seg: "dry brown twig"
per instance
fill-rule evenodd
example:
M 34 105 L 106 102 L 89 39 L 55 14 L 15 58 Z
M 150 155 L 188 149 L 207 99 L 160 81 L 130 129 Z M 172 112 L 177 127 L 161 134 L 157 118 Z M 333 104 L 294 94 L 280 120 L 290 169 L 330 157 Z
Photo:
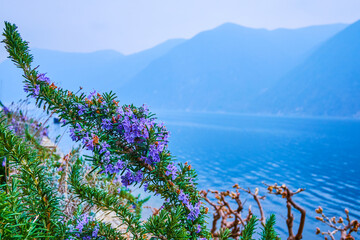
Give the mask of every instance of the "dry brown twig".
M 237 239 L 241 236 L 241 233 L 246 224 L 251 218 L 253 214 L 250 206 L 248 210 L 247 216 L 244 218 L 241 214 L 244 209 L 244 205 L 240 198 L 240 194 L 239 189 L 244 191 L 253 196 L 253 197 L 257 203 L 260 210 L 261 220 L 262 223 L 265 222 L 265 218 L 263 209 L 260 200 L 265 199 L 265 196 L 259 196 L 257 188 L 254 193 L 249 189 L 244 189 L 240 188 L 238 184 L 233 185 L 234 191 L 225 191 L 221 192 L 212 190 L 207 190 L 209 191 L 202 190 L 201 194 L 206 202 L 213 207 L 214 211 L 213 216 L 213 221 L 212 225 L 211 232 L 215 240 L 219 237 L 219 232 L 217 232 L 217 224 L 220 219 L 220 230 L 225 228 L 229 229 L 231 233 L 230 237 Z M 231 207 L 227 197 L 235 201 L 237 205 L 236 209 Z M 208 193 L 214 194 L 217 202 L 211 201 L 208 197 Z
M 350 220 L 349 211 L 346 209 L 344 210 L 346 215 L 345 221 L 342 217 L 339 217 L 337 221 L 335 216 L 334 216 L 330 218 L 325 215 L 322 208 L 318 207 L 315 211 L 316 213 L 321 215 L 321 217 L 316 215 L 316 219 L 324 223 L 333 229 L 333 231 L 328 230 L 327 232 L 321 232 L 320 228 L 316 228 L 316 234 L 320 234 L 325 235 L 325 239 L 327 239 L 326 235 L 327 235 L 333 240 L 335 240 L 335 234 L 339 231 L 341 236 L 340 240 L 355 240 L 355 239 L 352 235 L 353 232 L 357 232 L 360 226 L 360 224 L 358 220 Z M 346 220 L 347 224 L 345 223 Z
M 254 193 L 252 192 L 251 192 L 250 188 L 246 189 L 242 188 L 239 189 L 241 189 L 251 195 L 252 195 L 258 206 L 260 213 L 260 217 L 261 215 L 260 221 L 263 226 L 265 226 L 265 220 L 266 222 L 264 211 L 262 206 L 260 202 L 260 200 L 264 200 L 265 198 L 265 196 L 258 196 L 259 190 L 260 189 L 256 188 Z
M 152 211 L 152 215 L 154 216 L 158 215 L 161 209 L 162 208 L 156 208 L 149 206 L 145 206 L 142 208 L 149 209 Z
M 292 191 L 284 184 L 280 186 L 275 183 L 274 185 L 270 185 L 263 183 L 269 188 L 267 188 L 270 194 L 279 195 L 286 199 L 287 213 L 287 218 L 286 222 L 288 230 L 289 235 L 288 240 L 298 240 L 302 239 L 302 233 L 304 229 L 306 214 L 306 212 L 304 208 L 303 208 L 295 202 L 294 201 L 292 197 L 297 194 L 305 190 L 301 188 L 294 192 Z M 301 216 L 299 226 L 296 234 L 294 234 L 293 228 L 294 216 L 292 212 L 292 208 L 294 208 L 300 212 Z

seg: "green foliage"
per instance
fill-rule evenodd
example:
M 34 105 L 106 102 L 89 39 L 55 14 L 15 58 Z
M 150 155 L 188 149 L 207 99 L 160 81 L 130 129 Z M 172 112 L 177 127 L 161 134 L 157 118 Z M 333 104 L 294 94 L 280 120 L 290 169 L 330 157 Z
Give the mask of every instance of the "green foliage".
M 272 214 L 266 222 L 265 226 L 262 227 L 262 231 L 260 234 L 261 237 L 260 240 L 278 240 L 280 239 L 274 228 L 275 228 L 275 223 L 276 223 L 274 214 Z M 255 232 L 258 219 L 254 216 L 253 216 L 246 225 L 241 234 L 240 240 L 254 240 L 253 235 L 257 232 Z
M 161 210 L 158 215 L 153 216 L 146 222 L 144 227 L 148 233 L 152 233 L 156 237 L 160 239 L 167 239 L 171 240 L 182 239 L 191 239 L 190 235 L 189 235 L 184 227 L 181 223 L 181 221 L 183 214 L 183 210 L 180 206 L 174 209 L 174 208 L 169 211 L 165 210 Z
M 139 212 L 136 212 L 132 206 L 140 204 L 137 208 L 141 208 L 143 201 L 137 202 L 135 198 L 131 195 L 125 191 L 120 192 L 120 194 L 109 194 L 109 192 L 104 191 L 100 189 L 94 188 L 87 185 L 81 183 L 80 172 L 80 165 L 78 161 L 73 167 L 70 177 L 70 183 L 77 197 L 86 202 L 97 207 L 100 210 L 110 211 L 116 213 L 116 215 L 127 227 L 127 232 L 129 231 L 132 235 L 134 239 L 143 239 L 144 231 L 141 224 Z
M 156 122 L 153 114 L 148 114 L 143 107 L 137 108 L 131 104 L 118 107 L 118 101 L 114 93 L 106 93 L 86 98 L 84 93 L 74 93 L 56 86 L 45 79 L 44 75 L 31 66 L 33 58 L 29 50 L 28 43 L 22 39 L 15 25 L 5 22 L 4 37 L 5 47 L 15 65 L 23 70 L 25 88 L 29 96 L 35 98 L 37 106 L 60 117 L 73 132 L 73 140 L 82 142 L 82 146 L 92 151 L 92 155 L 85 156 L 85 160 L 66 160 L 60 167 L 73 168 L 69 178 L 71 193 L 71 198 L 78 199 L 82 205 L 99 210 L 107 210 L 115 213 L 125 226 L 126 230 L 134 239 L 144 239 L 149 236 L 154 236 L 163 239 L 180 239 L 184 238 L 194 239 L 211 237 L 205 225 L 205 209 L 200 201 L 201 197 L 196 187 L 196 171 L 186 164 L 177 164 L 176 173 L 167 174 L 169 166 L 174 167 L 173 158 L 166 148 L 167 129 Z M 83 212 L 73 215 L 73 209 L 59 209 L 59 197 L 51 183 L 51 172 L 44 170 L 45 166 L 50 166 L 53 171 L 58 164 L 58 158 L 39 144 L 38 131 L 33 134 L 25 124 L 24 137 L 28 142 L 23 142 L 9 131 L 3 124 L 0 130 L 3 137 L 0 149 L 0 156 L 5 156 L 10 163 L 9 168 L 19 169 L 18 180 L 22 187 L 21 193 L 30 198 L 20 198 L 22 203 L 28 207 L 29 215 L 38 218 L 34 222 L 41 226 L 45 235 L 51 237 L 69 235 L 76 238 L 96 230 L 100 235 L 103 228 L 110 234 L 118 234 L 119 239 L 124 235 L 110 229 L 108 225 L 97 222 Z M 140 219 L 141 215 L 141 207 L 145 200 L 140 200 L 123 189 L 117 192 L 112 183 L 116 174 L 112 173 L 115 165 L 119 163 L 119 158 L 125 166 L 124 170 L 119 173 L 123 182 L 131 185 L 135 174 L 141 176 L 141 181 L 135 182 L 139 187 L 146 184 L 149 192 L 160 195 L 165 202 L 159 216 L 152 216 L 145 225 Z M 150 123 L 140 131 L 148 133 L 148 137 L 129 141 L 117 131 L 105 128 L 104 121 L 110 121 L 114 129 L 120 128 L 119 122 L 137 120 Z M 67 171 L 60 171 L 59 182 L 66 185 Z M 82 172 L 84 166 L 92 169 L 91 174 Z M 131 113 L 130 120 L 118 112 Z M 96 223 L 99 228 L 94 229 L 90 222 Z M 75 232 L 68 227 L 76 224 Z M 157 150 L 159 145 L 165 145 L 163 149 Z M 154 150 L 160 151 L 154 156 Z M 153 157 L 156 162 L 149 162 Z M 62 201 L 69 201 L 66 196 Z M 62 210 L 67 213 L 62 217 Z M 106 238 L 112 239 L 111 235 Z M 82 108 L 81 113 L 78 106 Z M 78 220 L 74 219 L 78 215 Z M 65 221 L 60 220 L 64 217 Z
M 7 189 L 7 191 L 0 191 L 0 239 L 28 239 L 39 238 L 47 230 L 38 225 L 38 217 L 32 215 L 28 215 L 27 206 L 21 200 L 17 179 L 13 178 L 11 186 L 0 186 L 2 190 L 3 189 Z
M 219 234 L 219 240 L 227 240 L 231 235 L 231 231 L 227 228 L 223 229 L 224 228 L 220 229 Z
M 46 126 L 24 116 L 21 111 L 15 112 L 8 111 L 1 117 L 0 130 L 0 159 L 5 159 L 5 167 L 0 167 L 0 171 L 3 175 L 0 193 L 0 233 L 3 238 L 31 239 L 35 238 L 76 239 L 87 239 L 91 238 L 104 239 L 169 239 L 210 239 L 210 234 L 206 227 L 205 215 L 207 211 L 201 202 L 202 198 L 197 189 L 196 172 L 187 164 L 175 164 L 173 157 L 167 149 L 167 139 L 168 133 L 165 127 L 155 122 L 155 118 L 144 106 L 138 108 L 132 105 L 117 106 L 119 102 L 114 93 L 92 94 L 88 97 L 83 93 L 74 93 L 57 86 L 31 66 L 33 58 L 29 50 L 28 43 L 22 39 L 15 25 L 6 22 L 3 36 L 6 49 L 15 65 L 23 70 L 25 88 L 29 97 L 34 97 L 37 106 L 52 114 L 57 114 L 70 129 L 74 141 L 81 142 L 81 147 L 91 151 L 89 156 L 81 157 L 76 149 L 61 159 L 57 154 L 40 144 L 42 131 L 46 132 Z M 148 200 L 133 196 L 128 190 L 116 183 L 121 180 L 124 185 L 141 186 L 146 185 L 147 191 L 160 196 L 165 201 L 160 210 L 146 221 L 141 220 L 142 205 Z M 101 211 L 114 213 L 121 223 L 117 229 L 96 219 L 96 212 Z M 276 218 L 272 215 L 266 223 L 261 234 L 263 240 L 278 239 L 274 227 Z M 245 240 L 253 240 L 257 222 L 256 217 L 252 217 L 243 230 L 240 239 Z M 229 229 L 220 229 L 219 239 L 228 239 L 231 234 Z M 17 126 L 11 131 L 6 127 L 11 123 Z
M 274 214 L 271 214 L 269 218 L 269 220 L 268 218 L 261 234 L 261 240 L 275 240 L 280 239 L 274 228 L 275 228 L 276 219 Z
M 59 208 L 59 200 L 56 196 L 54 189 L 50 186 L 50 182 L 42 163 L 37 155 L 37 151 L 28 147 L 21 139 L 8 130 L 4 124 L 4 119 L 0 123 L 0 159 L 6 158 L 8 166 L 14 166 L 19 173 L 12 175 L 13 181 L 11 191 L 7 185 L 3 186 L 2 191 L 12 193 L 5 202 L 12 201 L 14 208 L 14 215 L 21 216 L 17 210 L 21 209 L 21 213 L 25 213 L 28 217 L 32 217 L 33 221 L 29 218 L 26 223 L 34 222 L 28 229 L 37 227 L 43 236 L 55 237 L 64 235 L 64 227 L 58 220 L 62 214 Z M 17 181 L 21 186 L 21 191 L 14 191 L 17 187 Z M 16 222 L 14 226 L 22 228 L 23 225 Z M 5 204 L 5 209 L 7 209 Z
M 255 232 L 256 227 L 258 219 L 257 221 L 257 218 L 254 216 L 253 216 L 246 225 L 243 231 L 242 230 L 242 235 L 240 239 L 243 240 L 253 240 L 253 238 L 252 237 Z

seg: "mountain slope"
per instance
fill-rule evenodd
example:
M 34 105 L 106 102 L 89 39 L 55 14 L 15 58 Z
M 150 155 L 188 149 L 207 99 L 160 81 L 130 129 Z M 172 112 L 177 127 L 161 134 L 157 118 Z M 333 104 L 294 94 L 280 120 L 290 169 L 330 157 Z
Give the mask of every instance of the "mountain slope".
M 337 34 L 323 44 L 310 56 L 300 65 L 290 72 L 280 80 L 276 86 L 258 98 L 249 109 L 255 112 L 308 115 L 317 116 L 360 116 L 360 20 Z
M 127 56 L 112 50 L 106 50 L 89 53 L 71 53 L 40 49 L 35 49 L 32 51 L 35 61 L 34 66 L 40 64 L 40 72 L 47 72 L 50 78 L 65 88 L 77 91 L 80 86 L 84 87 L 85 92 L 93 89 L 97 89 L 101 91 L 108 91 L 113 90 L 115 85 L 119 87 L 137 73 L 146 67 L 149 63 L 165 54 L 174 47 L 186 40 L 180 39 L 172 39 L 147 50 Z M 26 97 L 22 90 L 22 74 L 9 59 L 0 64 L 0 100 L 7 101 L 12 101 Z
M 224 111 L 238 112 L 244 110 L 253 98 L 273 85 L 282 76 L 304 59 L 313 49 L 345 27 L 341 24 L 318 26 L 293 30 L 287 29 L 281 29 L 270 31 L 263 29 L 252 29 L 233 24 L 225 24 L 217 28 L 199 34 L 174 48 L 165 55 L 154 61 L 118 90 L 126 101 L 133 102 L 140 104 L 144 102 L 155 108 Z

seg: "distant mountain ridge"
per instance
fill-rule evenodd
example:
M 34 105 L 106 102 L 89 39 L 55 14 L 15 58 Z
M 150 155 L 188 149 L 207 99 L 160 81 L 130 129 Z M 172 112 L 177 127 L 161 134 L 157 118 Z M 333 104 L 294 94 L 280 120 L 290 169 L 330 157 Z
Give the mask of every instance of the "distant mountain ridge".
M 33 65 L 40 64 L 40 72 L 46 72 L 51 79 L 63 87 L 74 91 L 78 90 L 80 86 L 84 87 L 84 91 L 88 91 L 95 89 L 102 91 L 110 91 L 126 82 L 135 74 L 140 71 L 155 59 L 161 56 L 177 45 L 182 43 L 185 39 L 172 39 L 158 45 L 153 48 L 137 53 L 129 55 L 124 55 L 118 52 L 111 50 L 105 50 L 88 53 L 74 53 L 40 49 L 33 49 L 32 52 L 35 61 Z M 0 100 L 7 101 L 13 101 L 26 96 L 22 89 L 22 72 L 14 66 L 14 65 L 9 59 L 0 64 Z
M 333 116 L 360 117 L 360 21 L 357 21 L 325 42 L 312 53 L 305 61 L 283 77 L 279 81 L 274 87 L 265 92 L 251 104 L 253 105 L 248 109 L 253 112 L 257 112 L 286 115 L 291 114 L 311 116 Z
M 355 70 L 356 64 L 351 59 L 358 61 L 358 47 L 353 44 L 348 45 L 352 37 L 358 38 L 358 22 L 349 27 L 345 24 L 335 24 L 294 29 L 278 29 L 274 30 L 254 29 L 228 23 L 211 30 L 202 32 L 190 39 L 174 39 L 142 52 L 126 56 L 120 53 L 109 50 L 90 53 L 68 53 L 37 49 L 33 51 L 36 63 L 40 64 L 40 71 L 47 72 L 54 81 L 71 90 L 77 90 L 80 85 L 88 91 L 94 88 L 103 91 L 116 91 L 122 103 L 148 104 L 154 109 L 251 113 L 293 115 L 332 116 L 355 116 L 357 107 L 345 109 L 348 104 L 353 104 L 356 93 L 357 80 L 360 73 Z M 0 100 L 14 100 L 25 95 L 21 91 L 21 73 L 8 60 L 0 64 Z M 342 76 L 345 87 L 332 87 L 330 92 L 321 84 L 330 73 L 334 76 Z M 346 64 L 341 65 L 341 71 L 336 71 L 339 67 L 327 68 L 321 65 L 323 57 L 331 59 L 331 51 L 334 55 L 332 61 L 327 63 L 339 66 L 339 59 L 346 58 Z M 347 35 L 350 40 L 334 40 L 348 31 L 352 29 Z M 342 56 L 344 44 L 350 48 Z M 328 84 L 340 84 L 333 78 Z M 339 89 L 337 101 L 334 92 Z M 316 79 L 311 81 L 303 79 Z M 326 106 L 334 106 L 330 109 Z M 321 106 L 316 102 L 321 102 Z
M 345 25 L 333 25 L 317 26 L 299 29 L 280 29 L 271 31 L 263 29 L 252 29 L 233 24 L 224 24 L 215 29 L 203 32 L 188 40 L 174 48 L 166 54 L 152 62 L 129 82 L 117 90 L 126 101 L 140 104 L 144 102 L 155 108 L 172 109 L 183 109 L 201 111 L 218 111 L 237 112 L 244 111 L 253 100 L 266 89 L 270 88 L 284 75 L 302 61 L 319 45 L 343 29 Z

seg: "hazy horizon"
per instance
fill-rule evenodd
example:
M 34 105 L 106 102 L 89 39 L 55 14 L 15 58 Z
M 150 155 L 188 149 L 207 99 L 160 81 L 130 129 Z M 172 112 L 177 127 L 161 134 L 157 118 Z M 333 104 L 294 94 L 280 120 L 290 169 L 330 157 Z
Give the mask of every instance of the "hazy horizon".
M 132 2 L 109 0 L 99 2 L 81 0 L 74 2 L 69 0 L 59 1 L 52 1 L 38 0 L 29 2 L 24 0 L 12 1 L 0 0 L 0 22 L 9 21 L 18 25 L 24 38 L 29 40 L 31 48 L 37 48 L 70 52 L 92 52 L 100 50 L 113 50 L 127 55 L 151 48 L 170 39 L 183 38 L 188 39 L 203 31 L 209 30 L 228 22 L 251 28 L 263 28 L 271 30 L 279 28 L 288 28 L 292 29 L 318 25 L 341 23 L 350 24 L 360 19 L 360 2 L 355 0 L 341 2 L 334 0 L 312 0 L 299 1 L 275 0 L 270 2 L 266 0 L 252 1 L 230 0 L 225 3 L 213 0 L 183 1 L 169 1 L 155 0 L 149 1 L 141 0 Z M 5 59 L 6 53 L 2 44 L 0 50 L 0 62 Z
M 212 28 L 203 30 L 199 32 L 188 38 L 173 38 L 167 39 L 154 45 L 147 48 L 141 49 L 137 51 L 126 53 L 120 51 L 115 49 L 106 48 L 87 51 L 71 51 L 59 49 L 53 49 L 38 47 L 34 47 L 31 49 L 39 49 L 53 51 L 61 52 L 74 53 L 90 53 L 102 51 L 114 51 L 125 56 L 127 56 L 151 49 L 157 46 L 172 40 L 182 39 L 186 40 L 190 39 L 203 32 L 209 31 L 213 29 L 217 28 L 225 24 L 235 24 L 243 27 L 255 29 L 265 29 L 269 31 L 273 31 L 281 29 L 286 29 L 290 30 L 301 29 L 312 27 L 320 26 L 333 25 L 350 25 L 353 23 L 331 23 L 327 24 L 311 25 L 307 26 L 292 28 L 287 28 L 281 27 L 273 29 L 262 28 L 260 27 L 258 28 L 246 26 L 239 24 L 231 22 L 226 22 Z M 7 54 L 5 50 L 1 48 L 0 53 L 0 63 L 6 60 L 7 58 Z M 354 21 L 357 22 L 358 20 Z

